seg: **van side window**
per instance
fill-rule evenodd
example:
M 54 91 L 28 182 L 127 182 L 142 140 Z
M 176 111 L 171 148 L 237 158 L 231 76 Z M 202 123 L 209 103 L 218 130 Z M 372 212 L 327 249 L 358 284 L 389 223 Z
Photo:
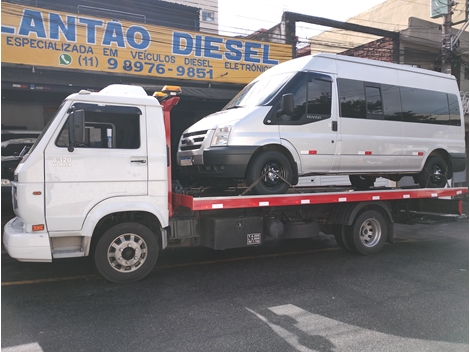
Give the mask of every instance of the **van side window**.
M 367 118 L 379 119 L 383 119 L 383 106 L 382 101 L 381 90 L 379 86 L 368 86 L 366 83 L 365 92 L 366 90 L 367 112 Z
M 460 114 L 460 110 L 457 96 L 453 94 L 447 94 L 449 106 L 450 114 L 449 125 L 461 126 Z
M 364 82 L 360 81 L 345 79 L 338 79 L 339 94 L 340 104 L 340 117 L 361 118 L 366 118 L 366 101 L 364 87 Z
M 140 117 L 136 109 L 130 110 L 122 109 L 122 107 L 115 107 L 114 112 L 109 106 L 105 107 L 101 107 L 91 104 L 80 104 L 81 109 L 85 105 L 85 112 L 85 137 L 86 141 L 84 145 L 76 145 L 77 148 L 83 147 L 86 148 L 105 148 L 128 149 L 136 149 L 140 148 Z M 56 146 L 61 147 L 68 147 L 69 143 L 68 128 L 68 119 L 63 127 L 59 136 L 56 142 Z
M 332 81 L 330 77 L 322 74 L 301 72 L 290 87 L 288 86 L 285 92 L 291 92 L 294 96 L 294 114 L 290 116 L 285 115 L 281 116 L 279 123 L 287 125 L 299 125 L 311 123 L 327 119 L 331 117 L 331 102 Z
M 327 118 L 331 116 L 331 95 L 332 83 L 330 82 L 318 79 L 314 79 L 308 83 L 308 92 L 307 115 L 307 119 L 320 120 Z
M 403 118 L 405 122 L 425 123 L 436 124 L 449 124 L 449 107 L 446 93 L 406 87 L 400 87 L 403 113 Z
M 384 120 L 395 121 L 402 121 L 402 112 L 401 105 L 400 90 L 398 86 L 381 84 L 384 112 Z

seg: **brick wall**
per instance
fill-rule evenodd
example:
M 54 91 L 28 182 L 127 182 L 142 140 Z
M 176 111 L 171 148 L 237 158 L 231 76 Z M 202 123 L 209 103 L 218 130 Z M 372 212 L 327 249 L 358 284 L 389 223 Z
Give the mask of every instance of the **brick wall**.
M 394 46 L 393 40 L 390 38 L 381 38 L 381 39 L 353 48 L 338 54 L 342 55 L 370 59 L 381 61 L 390 62 L 394 62 L 393 58 L 394 58 L 393 52 Z

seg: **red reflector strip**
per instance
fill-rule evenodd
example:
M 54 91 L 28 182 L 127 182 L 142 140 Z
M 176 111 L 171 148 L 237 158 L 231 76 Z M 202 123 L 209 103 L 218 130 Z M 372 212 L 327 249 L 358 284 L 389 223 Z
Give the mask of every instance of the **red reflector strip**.
M 372 155 L 372 151 L 359 151 L 358 154 L 361 155 Z
M 308 151 L 309 155 L 316 155 L 317 153 L 317 151 L 315 150 L 310 150 Z
M 412 155 L 415 156 L 424 156 L 424 152 L 420 151 L 421 152 L 413 152 Z
M 32 225 L 32 231 L 43 231 L 45 227 L 44 228 L 44 224 L 40 224 L 38 225 Z

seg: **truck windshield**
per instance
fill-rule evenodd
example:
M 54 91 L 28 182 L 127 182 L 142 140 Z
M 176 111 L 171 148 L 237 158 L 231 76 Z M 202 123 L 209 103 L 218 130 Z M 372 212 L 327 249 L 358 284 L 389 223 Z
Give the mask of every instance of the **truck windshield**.
M 251 83 L 246 86 L 225 106 L 223 110 L 231 109 L 241 107 L 250 107 L 263 105 L 269 103 L 276 94 L 289 80 L 296 72 L 287 72 L 289 73 L 284 73 L 267 77 Z
M 49 127 L 52 123 L 57 117 L 63 108 L 66 101 L 67 100 L 64 100 L 53 117 L 51 118 L 36 140 L 27 153 L 27 155 L 31 153 L 32 152 L 43 137 Z M 22 158 L 24 159 L 20 162 L 24 162 L 26 159 L 27 158 Z

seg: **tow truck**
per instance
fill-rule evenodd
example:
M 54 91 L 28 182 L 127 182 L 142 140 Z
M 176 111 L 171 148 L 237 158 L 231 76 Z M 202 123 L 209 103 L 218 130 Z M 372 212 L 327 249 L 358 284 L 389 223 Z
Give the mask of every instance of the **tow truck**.
M 98 271 L 107 280 L 117 283 L 133 282 L 144 278 L 155 266 L 160 250 L 178 246 L 203 246 L 218 250 L 256 246 L 280 239 L 315 238 L 320 232 L 333 235 L 338 245 L 345 250 L 362 255 L 378 254 L 386 242 L 394 243 L 394 223 L 410 221 L 414 217 L 440 211 L 458 218 L 462 213 L 462 200 L 468 193 L 467 187 L 423 188 L 381 188 L 359 191 L 350 186 L 319 188 L 292 188 L 284 195 L 251 195 L 248 187 L 231 188 L 215 193 L 209 188 L 185 188 L 172 179 L 170 113 L 179 100 L 179 87 L 167 87 L 150 97 L 141 86 L 112 85 L 96 93 L 81 91 L 66 98 L 55 116 L 17 167 L 12 184 L 13 207 L 16 215 L 4 227 L 4 246 L 11 257 L 27 262 L 48 262 L 62 258 L 93 256 Z

